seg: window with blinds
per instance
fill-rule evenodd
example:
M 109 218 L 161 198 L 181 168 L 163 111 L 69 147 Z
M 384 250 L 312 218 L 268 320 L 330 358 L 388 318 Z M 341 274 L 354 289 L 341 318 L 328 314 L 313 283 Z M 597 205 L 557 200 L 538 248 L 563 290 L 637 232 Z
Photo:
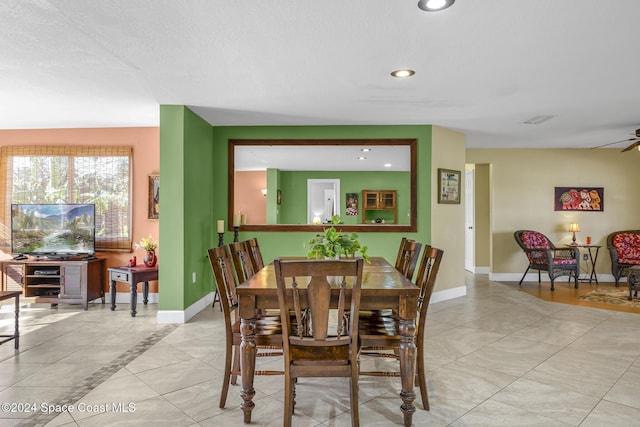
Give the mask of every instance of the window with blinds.
M 12 203 L 95 203 L 96 251 L 129 251 L 131 247 L 131 147 L 60 147 L 24 146 L 22 147 L 0 147 L 0 212 L 4 225 L 0 231 L 0 245 L 5 248 L 10 248 L 10 219 Z

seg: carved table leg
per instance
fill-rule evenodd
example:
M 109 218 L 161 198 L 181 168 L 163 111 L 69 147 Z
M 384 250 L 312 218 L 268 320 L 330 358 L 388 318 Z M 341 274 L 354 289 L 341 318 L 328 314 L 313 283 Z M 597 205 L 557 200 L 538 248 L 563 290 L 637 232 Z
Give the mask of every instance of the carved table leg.
M 240 348 L 241 355 L 240 360 L 241 376 L 242 384 L 241 397 L 243 401 L 241 407 L 244 413 L 244 423 L 247 424 L 251 422 L 251 412 L 256 405 L 252 400 L 255 395 L 255 391 L 253 386 L 254 380 L 256 357 L 255 328 L 256 318 L 248 319 L 242 318 L 240 330 L 242 337 Z
M 135 317 L 136 316 L 137 296 L 137 283 L 130 283 L 131 289 L 131 317 Z
M 144 305 L 147 305 L 148 301 L 149 287 L 149 282 L 147 281 L 146 280 L 143 284 L 143 301 Z
M 416 351 L 415 338 L 416 326 L 415 319 L 404 319 L 400 318 L 399 325 L 401 338 L 399 348 L 399 358 L 402 386 L 402 390 L 400 394 L 403 404 L 401 406 L 404 418 L 404 426 L 409 427 L 412 423 L 412 416 L 416 409 L 413 403 L 416 397 L 414 389 L 415 385 L 415 363 Z
M 114 280 L 110 280 L 110 289 L 111 307 L 111 311 L 114 311 L 116 307 L 116 281 Z
M 19 348 L 19 309 L 20 305 L 19 300 L 19 294 L 15 296 L 15 321 L 14 342 L 14 348 L 17 349 Z

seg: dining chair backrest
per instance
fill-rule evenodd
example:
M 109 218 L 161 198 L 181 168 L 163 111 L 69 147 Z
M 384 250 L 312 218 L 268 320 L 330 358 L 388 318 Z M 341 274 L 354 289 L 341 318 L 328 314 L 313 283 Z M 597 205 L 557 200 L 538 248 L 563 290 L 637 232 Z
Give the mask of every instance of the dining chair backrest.
M 241 242 L 233 242 L 228 245 L 237 277 L 239 283 L 243 283 L 252 276 L 256 272 L 251 261 L 248 246 L 245 241 Z
M 412 281 L 422 245 L 422 244 L 410 239 L 403 237 L 401 241 L 396 260 L 395 268 L 403 274 L 408 279 Z
M 236 292 L 237 281 L 234 273 L 233 262 L 226 245 L 219 247 L 208 249 L 208 255 L 218 290 L 219 289 L 222 308 L 225 318 L 225 327 L 230 328 L 234 320 L 230 315 L 235 312 L 237 319 L 237 310 L 238 300 Z
M 351 426 L 359 427 L 358 396 L 358 357 L 359 351 L 358 328 L 359 316 L 355 315 L 345 316 L 346 301 L 350 298 L 350 313 L 358 313 L 360 305 L 363 264 L 363 258 L 339 260 L 282 260 L 278 258 L 273 261 L 277 286 L 277 293 L 282 325 L 285 378 L 284 427 L 291 426 L 294 407 L 295 387 L 298 377 L 349 377 L 350 393 Z M 296 328 L 292 328 L 291 311 L 295 313 Z M 330 332 L 330 319 L 335 320 L 335 331 Z M 338 311 L 336 317 L 329 316 L 332 310 Z M 307 323 L 303 317 L 303 313 L 308 314 Z
M 260 247 L 259 246 L 257 238 L 253 238 L 249 239 L 246 242 L 250 257 L 254 272 L 258 272 L 260 270 L 264 267 L 264 263 Z
M 290 331 L 289 318 L 286 314 L 283 318 L 283 336 L 290 336 L 289 343 L 297 345 L 314 346 L 327 346 L 326 341 L 349 343 L 353 334 L 357 340 L 357 328 L 358 316 L 349 316 L 348 330 L 344 330 L 344 323 L 337 320 L 335 333 L 329 333 L 329 316 L 332 300 L 336 300 L 337 319 L 343 319 L 346 310 L 357 313 L 359 309 L 362 280 L 363 259 L 359 258 L 342 260 L 274 260 L 274 266 L 278 291 L 279 306 L 281 313 L 287 313 L 292 309 L 295 313 L 297 325 L 304 325 L 303 313 L 307 314 L 308 328 L 299 328 L 295 331 Z M 345 307 L 348 292 L 351 298 L 350 308 Z M 335 289 L 339 289 L 337 299 L 335 297 Z M 300 292 L 304 288 L 304 297 Z M 304 329 L 310 330 L 308 335 Z M 346 285 L 349 280 L 351 286 Z
M 419 319 L 418 330 L 423 332 L 417 337 L 424 339 L 424 325 L 431 295 L 432 295 L 443 254 L 443 250 L 430 246 L 426 246 L 418 270 L 416 281 L 416 285 L 420 288 L 420 292 L 417 303 L 417 307 L 419 312 Z

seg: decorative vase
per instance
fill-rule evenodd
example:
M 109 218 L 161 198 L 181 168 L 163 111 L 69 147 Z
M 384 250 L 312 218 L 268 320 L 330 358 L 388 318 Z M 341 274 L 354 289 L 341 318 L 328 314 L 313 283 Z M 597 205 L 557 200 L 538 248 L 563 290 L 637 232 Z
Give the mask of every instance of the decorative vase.
M 145 266 L 148 267 L 153 267 L 156 265 L 157 259 L 156 255 L 154 250 L 149 250 L 146 252 L 146 256 L 145 256 L 143 261 Z

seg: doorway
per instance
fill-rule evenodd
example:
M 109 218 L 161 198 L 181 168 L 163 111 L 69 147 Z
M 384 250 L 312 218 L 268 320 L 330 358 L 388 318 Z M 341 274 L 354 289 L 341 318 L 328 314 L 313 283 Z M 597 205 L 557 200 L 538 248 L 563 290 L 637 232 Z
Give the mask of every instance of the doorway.
M 465 270 L 472 272 L 474 272 L 475 268 L 475 205 L 474 201 L 475 195 L 475 171 L 473 168 L 465 169 Z
M 307 224 L 330 223 L 333 216 L 340 214 L 340 179 L 307 179 Z

